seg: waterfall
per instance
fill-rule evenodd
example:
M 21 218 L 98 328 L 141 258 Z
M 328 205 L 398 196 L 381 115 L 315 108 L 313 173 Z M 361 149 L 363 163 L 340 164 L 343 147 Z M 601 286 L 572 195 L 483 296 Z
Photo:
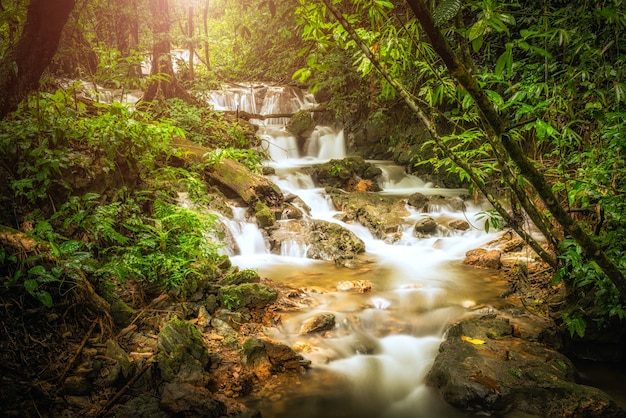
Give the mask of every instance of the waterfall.
M 390 243 L 373 236 L 369 229 L 357 222 L 346 223 L 338 219 L 338 213 L 323 188 L 317 187 L 313 179 L 303 168 L 346 155 L 343 132 L 328 126 L 318 126 L 303 143 L 285 129 L 285 119 L 259 121 L 259 131 L 275 172 L 270 178 L 287 195 L 296 195 L 308 208 L 304 219 L 323 219 L 340 224 L 363 240 L 369 263 L 355 270 L 337 267 L 332 263 L 306 259 L 307 243 L 287 234 L 276 254 L 270 254 L 262 234 L 250 220 L 244 219 L 243 210 L 238 210 L 232 226 L 240 251 L 231 261 L 241 268 L 253 268 L 275 281 L 303 289 L 323 289 L 314 295 L 318 305 L 284 317 L 281 326 L 272 330 L 272 337 L 291 345 L 308 345 L 311 350 L 301 353 L 311 361 L 314 369 L 327 371 L 338 375 L 348 383 L 337 389 L 346 400 L 340 405 L 332 405 L 336 416 L 397 417 L 440 418 L 460 415 L 424 385 L 424 378 L 433 362 L 447 326 L 462 316 L 481 298 L 495 296 L 475 289 L 468 278 L 477 273 L 458 267 L 466 251 L 480 246 L 493 239 L 493 235 L 476 230 L 458 232 L 442 230 L 432 236 L 420 239 L 411 233 L 415 222 L 427 215 L 442 225 L 445 221 L 471 219 L 482 207 L 468 203 L 465 212 L 453 210 L 444 203 L 427 212 L 408 207 L 398 239 Z M 254 102 L 262 114 L 291 113 L 314 106 L 313 98 L 292 88 L 258 87 L 211 94 L 215 108 L 251 109 Z M 380 180 L 381 194 L 405 197 L 417 192 L 432 196 L 458 196 L 467 190 L 437 188 L 388 161 L 374 161 L 383 173 Z M 264 416 L 286 418 L 295 416 L 312 418 L 325 417 L 328 411 L 311 408 L 317 393 L 306 394 L 306 387 L 301 387 L 301 397 L 310 399 L 300 406 L 267 401 L 261 408 Z M 320 313 L 332 313 L 336 319 L 336 328 L 323 335 L 301 335 L 299 331 L 302 322 Z M 371 283 L 371 290 L 362 293 L 341 291 L 337 285 L 342 281 L 358 281 Z M 279 221 L 279 228 L 286 228 L 290 221 Z

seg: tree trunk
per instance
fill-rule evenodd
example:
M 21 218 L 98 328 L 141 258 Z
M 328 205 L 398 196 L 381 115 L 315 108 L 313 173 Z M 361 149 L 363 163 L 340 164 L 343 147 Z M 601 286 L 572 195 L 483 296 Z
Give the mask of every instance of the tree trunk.
M 193 5 L 190 4 L 188 10 L 188 26 L 189 48 L 189 75 L 190 81 L 194 81 L 195 76 L 194 71 L 194 55 L 195 57 L 194 41 L 193 39 L 195 30 L 194 27 Z
M 533 187 L 554 218 L 563 228 L 567 235 L 571 236 L 582 248 L 588 260 L 593 260 L 614 284 L 621 295 L 622 299 L 626 300 L 626 278 L 617 265 L 611 261 L 597 244 L 571 217 L 558 201 L 546 179 L 526 156 L 518 143 L 506 134 L 506 125 L 504 121 L 498 114 L 485 92 L 479 85 L 477 79 L 470 73 L 456 56 L 448 43 L 439 30 L 435 27 L 428 7 L 423 0 L 407 0 L 422 28 L 428 36 L 435 51 L 439 55 L 451 74 L 468 92 L 473 98 L 483 117 L 489 136 L 498 139 L 512 160 L 519 169 L 521 174 Z
M 169 37 L 170 26 L 168 4 L 168 0 L 151 0 L 151 10 L 153 18 L 153 35 L 154 39 L 151 74 L 152 79 L 149 83 L 143 99 L 144 102 L 150 102 L 156 99 L 168 99 L 176 97 L 181 99 L 189 103 L 195 103 L 196 101 L 178 82 L 174 74 L 171 56 L 171 47 Z
M 206 0 L 205 5 L 203 11 L 204 36 L 204 44 L 205 60 L 205 64 L 207 69 L 211 69 L 209 52 L 208 33 L 208 12 L 210 0 Z
M 75 0 L 31 0 L 25 25 L 18 43 L 10 48 L 0 63 L 0 120 L 16 109 L 21 101 L 32 91 L 37 89 L 41 75 L 51 61 L 57 49 L 61 33 L 75 4 Z

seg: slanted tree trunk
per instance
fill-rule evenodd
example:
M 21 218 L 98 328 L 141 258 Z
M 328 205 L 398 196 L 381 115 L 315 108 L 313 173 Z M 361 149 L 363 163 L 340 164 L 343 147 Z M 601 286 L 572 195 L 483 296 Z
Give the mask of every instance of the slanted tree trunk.
M 152 59 L 151 73 L 152 79 L 148 86 L 143 99 L 144 102 L 150 102 L 156 99 L 168 99 L 176 97 L 181 99 L 189 103 L 194 103 L 195 99 L 179 84 L 174 73 L 171 55 L 171 46 L 169 37 L 170 25 L 168 4 L 168 0 L 150 0 L 151 10 L 153 18 L 153 33 L 154 41 Z
M 473 98 L 481 113 L 486 126 L 488 135 L 503 145 L 508 155 L 518 168 L 520 173 L 533 187 L 554 218 L 568 235 L 572 237 L 582 248 L 588 260 L 593 260 L 597 264 L 616 287 L 622 298 L 626 301 L 626 278 L 619 268 L 606 254 L 600 247 L 571 217 L 560 203 L 552 191 L 551 186 L 543 175 L 524 153 L 519 143 L 506 134 L 506 125 L 504 121 L 499 115 L 483 89 L 479 85 L 477 80 L 456 56 L 447 41 L 435 26 L 428 5 L 422 0 L 406 0 L 430 40 L 434 50 L 441 58 L 450 73 L 468 92 Z
M 523 227 L 520 223 L 516 221 L 492 194 L 484 181 L 472 168 L 470 163 L 462 159 L 452 151 L 442 139 L 435 125 L 432 121 L 417 104 L 417 99 L 397 80 L 393 78 L 387 70 L 360 38 L 354 29 L 336 7 L 328 0 L 322 0 L 328 9 L 343 26 L 363 53 L 372 63 L 377 70 L 398 92 L 405 102 L 423 124 L 439 148 L 444 152 L 447 157 L 468 174 L 472 182 L 483 194 L 501 216 L 547 264 L 553 267 L 557 266 L 557 259 L 543 248 Z
M 27 19 L 19 41 L 9 49 L 0 63 L 0 120 L 16 109 L 21 101 L 32 91 L 37 89 L 41 75 L 51 61 L 57 49 L 61 33 L 75 4 L 75 0 L 31 0 L 28 9 Z

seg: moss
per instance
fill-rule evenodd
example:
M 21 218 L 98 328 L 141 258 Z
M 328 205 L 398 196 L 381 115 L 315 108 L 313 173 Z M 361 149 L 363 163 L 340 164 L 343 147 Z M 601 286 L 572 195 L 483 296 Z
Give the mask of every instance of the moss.
M 257 220 L 259 227 L 264 228 L 273 226 L 277 222 L 272 212 L 268 206 L 265 203 L 259 202 L 255 206 L 255 216 Z
M 260 283 L 260 275 L 255 270 L 247 269 L 244 270 L 238 271 L 228 275 L 222 279 L 222 285 L 237 285 L 245 283 Z
M 278 292 L 264 285 L 257 283 L 243 283 L 238 285 L 230 285 L 224 286 L 219 289 L 218 296 L 222 304 L 230 310 L 237 310 L 245 308 L 262 308 L 276 300 Z

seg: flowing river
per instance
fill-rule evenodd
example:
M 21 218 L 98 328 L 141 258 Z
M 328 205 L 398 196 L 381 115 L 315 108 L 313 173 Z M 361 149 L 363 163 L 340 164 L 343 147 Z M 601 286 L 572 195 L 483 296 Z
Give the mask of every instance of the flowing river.
M 410 208 L 398 240 L 391 244 L 376 238 L 363 225 L 338 221 L 338 213 L 326 195 L 302 169 L 306 166 L 344 157 L 346 153 L 343 132 L 318 126 L 302 148 L 284 128 L 287 119 L 256 121 L 275 174 L 269 177 L 287 194 L 297 195 L 311 210 L 306 216 L 338 223 L 352 231 L 366 243 L 366 253 L 355 268 L 339 267 L 332 262 L 306 259 L 306 242 L 296 240 L 283 242 L 280 255 L 271 253 L 263 235 L 254 222 L 244 218 L 244 209 L 236 210 L 236 218 L 230 225 L 240 250 L 230 258 L 235 266 L 257 269 L 262 277 L 306 291 L 315 303 L 298 311 L 283 314 L 281 326 L 266 331 L 267 335 L 297 349 L 313 365 L 302 384 L 290 393 L 276 394 L 252 405 L 266 418 L 363 417 L 450 417 L 467 415 L 453 409 L 422 382 L 433 362 L 447 327 L 456 320 L 494 302 L 505 288 L 506 281 L 495 272 L 464 266 L 462 262 L 466 251 L 479 247 L 497 237 L 475 227 L 463 232 L 444 229 L 429 238 L 415 238 L 411 229 L 421 217 L 430 216 L 442 226 L 457 218 L 478 226 L 475 215 L 486 208 L 466 200 L 466 211 L 454 211 L 444 205 L 432 207 L 427 215 Z M 217 109 L 237 109 L 258 114 L 292 113 L 315 105 L 312 97 L 292 88 L 266 88 L 262 102 L 255 96 L 253 88 L 232 89 L 213 94 L 211 101 Z M 404 197 L 416 192 L 426 195 L 460 196 L 468 191 L 436 188 L 387 161 L 371 161 L 384 171 L 379 181 L 382 194 Z M 332 313 L 337 320 L 334 329 L 323 334 L 301 335 L 299 331 L 303 321 L 323 313 Z M 365 292 L 340 290 L 338 284 L 349 282 L 372 286 Z

